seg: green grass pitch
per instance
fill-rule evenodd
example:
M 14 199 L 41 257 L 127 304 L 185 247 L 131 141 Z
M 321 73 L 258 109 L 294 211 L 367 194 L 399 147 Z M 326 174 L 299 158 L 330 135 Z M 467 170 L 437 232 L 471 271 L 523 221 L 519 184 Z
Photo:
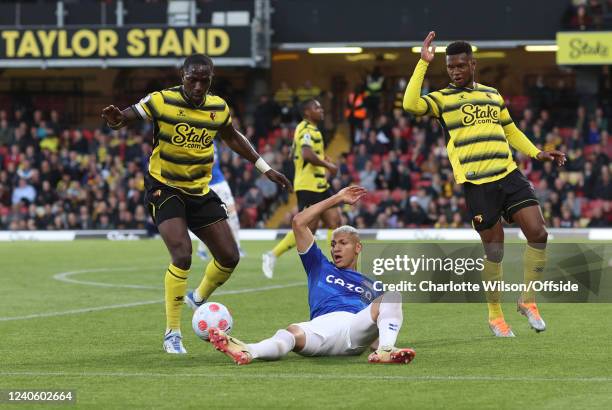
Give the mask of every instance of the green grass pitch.
M 303 358 L 293 353 L 283 360 L 238 367 L 191 332 L 189 309 L 183 310 L 183 330 L 188 356 L 169 356 L 161 350 L 163 327 L 163 275 L 169 259 L 161 241 L 110 242 L 93 240 L 61 243 L 26 242 L 0 243 L 0 389 L 73 389 L 77 391 L 77 408 L 302 408 L 553 408 L 608 408 L 612 400 L 612 304 L 545 304 L 540 307 L 550 329 L 539 335 L 529 329 L 510 301 L 505 306 L 506 317 L 517 335 L 516 339 L 495 339 L 489 334 L 485 304 L 405 304 L 404 323 L 397 345 L 415 347 L 418 357 L 408 366 L 368 365 L 366 353 L 358 357 L 326 358 Z M 229 306 L 234 316 L 234 335 L 249 342 L 270 336 L 279 328 L 309 317 L 304 273 L 295 251 L 280 258 L 274 280 L 266 280 L 260 272 L 260 256 L 273 242 L 248 242 L 243 245 L 248 253 L 231 279 L 213 299 Z M 194 256 L 190 287 L 199 282 L 204 263 Z M 0 407 L 17 408 L 0 402 Z

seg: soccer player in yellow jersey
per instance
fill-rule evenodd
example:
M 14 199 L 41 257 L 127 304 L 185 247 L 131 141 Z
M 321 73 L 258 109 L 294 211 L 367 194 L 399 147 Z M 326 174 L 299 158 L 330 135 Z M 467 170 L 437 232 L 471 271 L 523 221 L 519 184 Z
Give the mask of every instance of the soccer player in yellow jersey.
M 327 178 L 327 173 L 333 176 L 337 173 L 337 166 L 326 157 L 324 151 L 324 142 L 323 137 L 317 126 L 324 118 L 324 110 L 319 101 L 315 99 L 308 99 L 302 103 L 301 108 L 303 119 L 296 127 L 292 149 L 295 168 L 294 186 L 298 202 L 299 211 L 331 197 L 332 193 Z M 283 254 L 296 245 L 294 232 L 290 231 L 277 245 L 272 251 L 262 254 L 262 269 L 266 277 L 271 279 L 273 277 L 276 258 Z M 328 229 L 328 243 L 331 239 L 331 232 L 340 225 L 341 216 L 339 207 L 332 207 L 321 214 L 320 218 L 311 221 L 309 226 L 312 232 L 316 233 L 320 219 Z
M 239 261 L 238 247 L 227 221 L 227 211 L 225 205 L 209 187 L 214 157 L 213 139 L 219 137 L 233 150 L 252 163 L 271 180 L 286 189 L 291 189 L 291 184 L 285 176 L 270 168 L 252 147 L 246 138 L 232 126 L 228 104 L 223 99 L 208 92 L 213 78 L 213 62 L 209 57 L 201 54 L 195 54 L 186 58 L 181 71 L 182 85 L 149 94 L 137 103 L 121 111 L 112 105 L 103 109 L 102 116 L 111 128 L 118 129 L 140 120 L 151 120 L 154 124 L 153 149 L 146 178 L 146 203 L 171 256 L 171 263 L 165 272 L 165 287 L 166 329 L 163 346 L 167 353 L 186 354 L 180 330 L 181 304 L 186 303 L 194 310 L 205 301 L 215 289 L 227 281 Z M 192 257 L 192 245 L 188 229 L 207 245 L 214 257 L 206 267 L 202 281 L 198 288 L 186 295 L 186 288 Z
M 537 279 L 545 267 L 547 235 L 544 219 L 534 192 L 529 182 L 517 168 L 510 146 L 538 161 L 554 161 L 560 166 L 565 163 L 565 155 L 559 151 L 542 151 L 535 147 L 514 124 L 501 96 L 496 89 L 475 82 L 476 61 L 473 57 L 471 44 L 461 41 L 450 44 L 446 49 L 446 64 L 451 83 L 445 88 L 420 97 L 421 87 L 428 65 L 434 59 L 435 47 L 431 45 L 436 33 L 430 31 L 423 44 L 420 59 L 406 89 L 403 102 L 404 109 L 416 115 L 431 115 L 440 121 L 449 139 L 447 149 L 456 182 L 464 185 L 464 191 L 474 227 L 481 237 L 486 255 L 483 277 L 487 280 L 498 281 L 502 279 L 502 266 L 504 234 L 500 218 L 517 223 L 528 241 L 524 256 L 524 274 L 526 283 Z M 506 322 L 501 308 L 499 292 L 488 292 L 489 327 L 497 337 L 514 337 L 513 332 Z M 518 302 L 518 311 L 527 317 L 531 327 L 539 332 L 546 329 L 535 302 L 535 295 L 531 292 L 524 292 Z

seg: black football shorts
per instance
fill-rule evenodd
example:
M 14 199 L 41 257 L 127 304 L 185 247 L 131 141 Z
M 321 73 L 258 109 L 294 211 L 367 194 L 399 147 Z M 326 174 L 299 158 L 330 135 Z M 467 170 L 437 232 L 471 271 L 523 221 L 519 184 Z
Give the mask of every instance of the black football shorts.
M 534 191 L 528 179 L 517 169 L 501 179 L 496 181 L 478 185 L 467 182 L 463 184 L 466 201 L 469 212 L 472 219 L 472 224 L 475 230 L 480 231 L 491 228 L 499 221 L 502 216 L 509 224 L 513 222 L 512 215 L 519 210 L 523 208 L 539 204 Z

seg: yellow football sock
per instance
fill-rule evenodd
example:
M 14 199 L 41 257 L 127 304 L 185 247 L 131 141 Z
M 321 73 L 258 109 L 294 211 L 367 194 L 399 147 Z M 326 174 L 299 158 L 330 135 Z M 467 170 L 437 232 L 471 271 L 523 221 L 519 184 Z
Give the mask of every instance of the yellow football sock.
M 525 248 L 523 265 L 524 267 L 524 283 L 528 284 L 533 281 L 541 280 L 546 262 L 546 249 L 540 249 L 533 247 L 528 244 Z M 535 292 L 531 290 L 523 293 L 521 298 L 523 303 L 535 303 Z
M 499 318 L 503 318 L 503 313 L 501 305 L 501 293 L 498 289 L 493 291 L 485 291 L 488 307 L 489 321 L 491 321 Z M 501 281 L 503 275 L 501 262 L 497 263 L 485 259 L 484 264 L 484 268 L 482 272 L 482 278 L 486 281 Z
M 186 293 L 187 283 L 187 278 L 189 274 L 189 270 L 184 270 L 170 264 L 166 272 L 164 281 L 165 287 L 165 304 L 167 329 L 180 330 L 180 322 L 182 306 L 184 301 L 184 297 Z
M 295 235 L 293 231 L 289 231 L 283 239 L 273 248 L 272 252 L 275 257 L 279 257 L 280 256 L 292 248 L 296 245 Z
M 196 290 L 197 301 L 199 301 L 208 299 L 213 292 L 227 281 L 233 272 L 234 268 L 223 267 L 213 258 L 208 264 L 205 270 L 205 273 L 200 285 Z

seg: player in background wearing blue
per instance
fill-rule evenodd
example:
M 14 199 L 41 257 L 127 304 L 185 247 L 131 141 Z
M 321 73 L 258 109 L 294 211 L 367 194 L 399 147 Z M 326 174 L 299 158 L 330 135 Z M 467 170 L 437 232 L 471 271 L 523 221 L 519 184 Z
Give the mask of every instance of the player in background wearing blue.
M 226 180 L 224 175 L 220 167 L 219 156 L 219 149 L 217 141 L 213 139 L 214 153 L 214 161 L 212 169 L 212 177 L 208 187 L 217 194 L 217 195 L 225 205 L 228 216 L 228 222 L 239 250 L 240 258 L 246 256 L 246 254 L 240 246 L 239 231 L 240 233 L 240 225 L 233 195 L 230 187 Z M 199 243 L 197 253 L 202 260 L 208 259 L 208 254 L 206 245 L 200 239 Z
M 307 275 L 310 321 L 293 324 L 276 332 L 272 337 L 254 344 L 247 344 L 214 328 L 209 329 L 210 340 L 217 349 L 231 358 L 238 364 L 249 364 L 253 359 L 276 360 L 293 351 L 303 356 L 330 356 L 359 355 L 378 339 L 378 349 L 369 355 L 368 361 L 372 363 L 409 363 L 415 356 L 414 350 L 406 348 L 396 348 L 395 344 L 403 320 L 401 294 L 397 292 L 380 293 L 374 290 L 373 281 L 355 270 L 362 247 L 357 230 L 349 226 L 341 226 L 333 231 L 331 243 L 332 263 L 327 259 L 317 245 L 309 225 L 326 211 L 345 203 L 353 205 L 367 192 L 363 187 L 352 186 L 343 189 L 336 194 L 303 210 L 294 217 L 292 225 L 296 240 L 296 246 Z

